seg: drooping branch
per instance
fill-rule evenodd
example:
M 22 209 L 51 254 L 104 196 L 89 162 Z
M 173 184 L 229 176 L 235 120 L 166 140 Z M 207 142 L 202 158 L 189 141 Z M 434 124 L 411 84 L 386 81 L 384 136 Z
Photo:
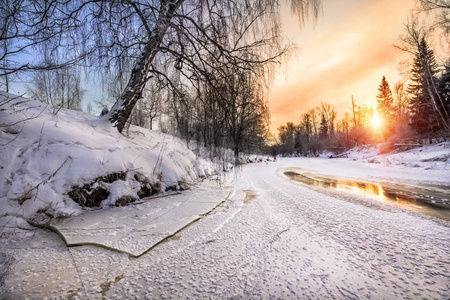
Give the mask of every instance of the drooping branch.
M 158 52 L 160 51 L 159 47 L 165 36 L 166 32 L 175 13 L 184 1 L 184 0 L 173 1 L 167 0 L 161 0 L 160 13 L 155 25 L 147 42 L 131 73 L 131 77 L 124 91 L 113 107 L 103 118 L 109 120 L 121 133 L 137 101 L 142 98 L 142 93 L 146 83 L 148 74 L 150 70 L 153 60 Z

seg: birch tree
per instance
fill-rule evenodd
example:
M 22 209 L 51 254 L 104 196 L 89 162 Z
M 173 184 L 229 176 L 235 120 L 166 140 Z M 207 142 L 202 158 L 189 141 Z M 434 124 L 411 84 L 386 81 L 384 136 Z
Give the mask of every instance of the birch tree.
M 94 67 L 114 68 L 118 60 L 124 57 L 132 58 L 134 62 L 128 82 L 110 111 L 103 118 L 110 121 L 121 133 L 137 101 L 142 98 L 145 85 L 149 79 L 156 76 L 170 81 L 173 69 L 166 73 L 157 67 L 169 61 L 186 78 L 200 74 L 208 67 L 217 68 L 230 63 L 241 69 L 252 69 L 253 66 L 270 62 L 278 63 L 280 56 L 286 53 L 287 47 L 282 45 L 280 35 L 280 2 L 272 0 L 249 0 L 243 1 L 221 0 L 201 0 L 197 1 L 177 0 L 62 0 L 46 1 L 24 0 L 0 0 L 0 44 L 9 46 L 2 47 L 0 54 L 0 77 L 24 71 L 50 69 L 81 63 Z M 69 52 L 67 61 L 54 65 L 41 65 L 17 56 L 27 52 L 32 53 L 35 49 L 35 45 L 50 41 L 57 41 L 51 51 L 62 50 Z M 297 15 L 301 23 L 309 16 L 317 17 L 320 7 L 320 0 L 290 0 L 292 12 Z M 217 60 L 215 65 L 208 66 L 208 62 L 200 58 L 206 53 L 213 55 Z M 216 30 L 219 26 L 228 29 L 224 31 Z M 190 47 L 191 53 L 185 52 Z M 225 35 L 234 32 L 238 34 Z M 177 92 L 177 97 L 183 94 Z

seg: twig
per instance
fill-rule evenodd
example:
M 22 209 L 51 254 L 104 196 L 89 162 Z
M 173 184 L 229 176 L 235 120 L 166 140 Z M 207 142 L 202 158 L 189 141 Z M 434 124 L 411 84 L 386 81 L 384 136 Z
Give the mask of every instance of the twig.
M 50 175 L 45 179 L 39 183 L 35 186 L 30 189 L 19 197 L 18 196 L 15 200 L 19 201 L 27 196 L 33 191 L 39 188 L 39 186 L 45 184 L 51 180 L 49 179 L 52 179 L 65 164 L 69 159 L 69 158 L 72 159 L 71 156 L 68 156 L 64 162 L 58 168 L 54 173 Z
M 41 142 L 43 135 L 43 131 L 45 123 L 45 121 L 44 121 L 40 131 L 40 135 L 38 143 L 38 148 L 36 149 L 39 149 L 41 144 Z
M 6 95 L 5 100 L 0 101 L 0 107 L 7 104 L 16 99 L 23 97 L 25 94 L 21 95 L 18 95 L 13 97 L 9 97 L 7 96 Z
M 14 122 L 16 123 L 8 124 L 0 124 L 0 127 L 8 127 L 13 126 L 22 122 L 26 122 L 25 121 L 38 118 L 46 109 L 47 107 L 46 105 L 43 110 L 39 112 L 39 114 L 35 116 L 35 115 L 30 116 L 32 117 L 25 117 L 27 118 Z
M 23 124 L 21 129 L 16 135 L 13 139 L 4 144 L 0 144 L 1 147 L 6 146 L 16 140 L 20 135 L 23 131 L 25 125 Z
M 160 170 L 162 163 L 163 158 L 162 156 L 165 150 L 165 148 L 167 144 L 165 141 L 167 139 L 164 139 L 162 146 L 161 146 L 159 154 L 153 170 L 153 174 L 155 174 L 158 169 L 159 173 L 161 170 Z

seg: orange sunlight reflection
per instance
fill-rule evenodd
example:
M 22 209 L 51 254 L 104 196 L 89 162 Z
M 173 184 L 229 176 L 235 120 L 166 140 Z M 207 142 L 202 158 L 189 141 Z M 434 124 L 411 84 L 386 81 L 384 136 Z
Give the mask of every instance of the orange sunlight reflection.
M 436 200 L 447 197 L 447 191 L 439 192 L 435 190 L 431 186 L 426 188 L 420 187 L 411 187 L 386 183 L 370 182 L 359 179 L 343 178 L 335 177 L 331 176 L 325 177 L 317 173 L 305 171 L 299 168 L 292 167 L 284 169 L 283 174 L 291 180 L 317 188 L 333 188 L 339 191 L 346 192 L 350 192 L 354 195 L 362 196 L 363 198 L 367 197 L 383 204 L 394 205 L 401 208 L 418 212 L 431 216 L 446 220 L 450 220 L 450 214 L 447 209 L 435 206 Z M 373 206 L 370 202 L 365 202 L 361 197 L 360 201 L 352 196 L 345 196 L 341 194 L 346 199 L 353 199 L 350 201 Z

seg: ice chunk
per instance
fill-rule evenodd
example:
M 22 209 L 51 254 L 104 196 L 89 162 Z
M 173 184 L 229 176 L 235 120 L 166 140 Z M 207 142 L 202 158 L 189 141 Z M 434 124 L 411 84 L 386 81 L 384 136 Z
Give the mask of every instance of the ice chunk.
M 165 239 L 173 235 L 190 224 L 198 220 L 225 200 L 230 193 L 231 186 L 219 186 L 211 180 L 205 180 L 205 182 L 182 194 L 172 195 L 156 198 L 150 198 L 146 200 L 142 204 L 87 212 L 69 219 L 57 220 L 52 223 L 52 227 L 58 231 L 68 246 L 83 245 L 95 245 L 127 253 L 133 256 L 139 256 Z

